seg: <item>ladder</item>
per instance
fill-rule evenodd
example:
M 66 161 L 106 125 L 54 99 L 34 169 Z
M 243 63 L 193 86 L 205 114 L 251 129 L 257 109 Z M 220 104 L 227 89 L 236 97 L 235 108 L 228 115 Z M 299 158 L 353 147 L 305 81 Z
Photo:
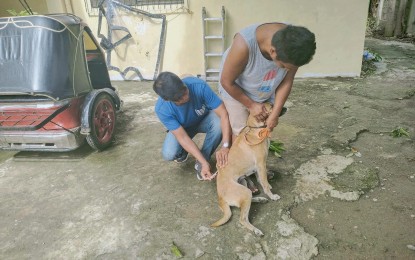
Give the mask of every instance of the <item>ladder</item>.
M 225 11 L 224 6 L 222 6 L 221 13 L 221 17 L 207 17 L 206 7 L 202 7 L 203 38 L 204 56 L 204 77 L 206 81 L 219 81 L 219 69 L 221 61 L 222 56 L 225 50 L 225 30 L 224 26 L 225 18 Z

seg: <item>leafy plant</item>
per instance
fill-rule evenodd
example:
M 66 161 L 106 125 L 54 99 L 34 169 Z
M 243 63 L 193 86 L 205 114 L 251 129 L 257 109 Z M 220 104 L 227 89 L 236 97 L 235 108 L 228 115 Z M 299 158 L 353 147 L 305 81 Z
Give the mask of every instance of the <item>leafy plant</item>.
M 394 138 L 398 137 L 402 137 L 404 136 L 409 137 L 409 134 L 408 129 L 400 127 L 398 127 L 391 132 L 391 136 L 396 137 Z
M 377 53 L 370 50 L 365 50 L 363 54 L 363 59 L 366 60 L 370 60 L 368 61 L 372 60 L 376 62 L 378 62 L 382 60 L 382 57 Z
M 273 152 L 276 157 L 280 158 L 282 157 L 281 154 L 285 150 L 282 143 L 278 141 L 271 140 L 270 142 L 269 151 Z
M 376 71 L 376 67 L 375 62 L 379 62 L 382 61 L 382 57 L 378 54 L 370 50 L 364 50 L 363 54 L 362 63 L 362 67 L 361 72 L 362 70 L 362 76 L 367 76 L 371 74 Z
M 15 11 L 17 10 L 11 9 L 7 9 L 6 11 L 10 14 L 14 16 L 26 16 L 31 15 L 28 11 L 24 10 L 23 10 L 19 12 Z

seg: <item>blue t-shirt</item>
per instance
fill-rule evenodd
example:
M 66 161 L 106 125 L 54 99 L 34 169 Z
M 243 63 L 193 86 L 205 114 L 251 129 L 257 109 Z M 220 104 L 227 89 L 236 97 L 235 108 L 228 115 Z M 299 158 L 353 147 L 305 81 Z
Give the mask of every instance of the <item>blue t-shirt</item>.
M 189 101 L 186 103 L 179 106 L 172 102 L 163 100 L 160 96 L 158 99 L 155 106 L 155 111 L 158 117 L 165 127 L 170 131 L 176 130 L 181 126 L 184 128 L 194 126 L 201 122 L 204 117 L 209 113 L 209 110 L 213 110 L 219 107 L 222 102 L 220 98 L 216 95 L 205 81 L 195 77 L 187 77 L 182 80 L 189 90 Z

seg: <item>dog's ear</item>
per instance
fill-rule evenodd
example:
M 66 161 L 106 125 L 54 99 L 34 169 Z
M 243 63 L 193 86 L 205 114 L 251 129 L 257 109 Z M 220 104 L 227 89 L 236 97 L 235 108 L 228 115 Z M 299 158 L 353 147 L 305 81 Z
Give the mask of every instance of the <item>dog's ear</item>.
M 247 119 L 246 124 L 247 125 L 249 126 L 255 124 L 256 122 L 256 120 L 254 116 L 250 114 L 249 115 Z
M 272 112 L 273 104 L 269 102 L 265 103 L 265 106 L 268 113 L 271 113 Z

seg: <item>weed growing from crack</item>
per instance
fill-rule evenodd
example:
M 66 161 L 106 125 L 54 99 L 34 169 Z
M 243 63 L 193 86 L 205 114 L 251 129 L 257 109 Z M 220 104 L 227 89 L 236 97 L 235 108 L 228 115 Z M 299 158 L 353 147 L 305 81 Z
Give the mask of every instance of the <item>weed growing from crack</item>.
M 399 127 L 398 127 L 392 131 L 390 135 L 396 138 L 399 137 L 405 137 L 403 136 L 409 137 L 409 133 L 407 128 Z

